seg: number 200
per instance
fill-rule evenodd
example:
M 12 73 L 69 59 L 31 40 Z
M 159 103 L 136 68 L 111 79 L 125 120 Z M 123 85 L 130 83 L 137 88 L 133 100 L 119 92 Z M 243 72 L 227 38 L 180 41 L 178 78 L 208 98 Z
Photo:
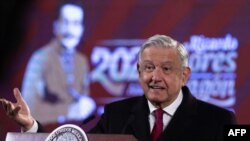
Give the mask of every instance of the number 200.
M 97 81 L 101 81 L 102 79 L 107 77 L 113 81 L 116 82 L 129 81 L 133 81 L 137 80 L 138 76 L 136 71 L 137 55 L 139 50 L 139 46 L 129 47 L 117 47 L 112 53 L 108 47 L 100 46 L 95 46 L 91 55 L 91 62 L 94 67 L 92 71 L 92 80 L 93 82 Z

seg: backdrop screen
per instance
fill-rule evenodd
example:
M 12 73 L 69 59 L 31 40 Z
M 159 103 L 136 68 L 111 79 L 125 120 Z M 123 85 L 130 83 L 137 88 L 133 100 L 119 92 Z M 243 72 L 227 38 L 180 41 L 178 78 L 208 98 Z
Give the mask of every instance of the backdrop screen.
M 192 70 L 192 74 L 187 84 L 194 96 L 200 99 L 235 112 L 239 123 L 246 124 L 250 124 L 250 114 L 249 110 L 250 104 L 250 67 L 247 57 L 250 51 L 250 15 L 250 4 L 248 0 L 229 0 L 225 1 L 221 0 L 191 0 L 187 1 L 181 0 L 128 0 L 124 1 L 116 0 L 84 0 L 84 24 L 85 28 L 83 36 L 80 43 L 77 48 L 79 52 L 86 55 L 90 69 L 89 79 L 90 81 L 90 90 L 89 95 L 94 101 L 96 105 L 94 112 L 97 120 L 103 110 L 103 106 L 110 102 L 134 96 L 142 95 L 143 93 L 139 83 L 136 67 L 138 50 L 143 41 L 154 34 L 164 34 L 172 37 L 183 43 L 189 53 L 189 64 Z M 49 42 L 54 37 L 53 26 L 57 1 L 45 0 L 30 0 L 17 7 L 19 13 L 14 16 L 6 12 L 5 16 L 4 35 L 2 39 L 1 54 L 1 79 L 0 83 L 1 97 L 14 100 L 12 90 L 15 86 L 21 89 L 26 68 L 30 58 L 34 52 Z M 5 137 L 7 131 L 19 131 L 19 127 L 4 114 L 3 109 L 1 109 L 0 136 Z M 53 127 L 50 123 L 47 128 L 50 130 L 59 124 L 55 122 Z M 9 5 L 8 9 L 14 13 L 15 9 Z M 88 127 L 94 125 L 93 121 Z

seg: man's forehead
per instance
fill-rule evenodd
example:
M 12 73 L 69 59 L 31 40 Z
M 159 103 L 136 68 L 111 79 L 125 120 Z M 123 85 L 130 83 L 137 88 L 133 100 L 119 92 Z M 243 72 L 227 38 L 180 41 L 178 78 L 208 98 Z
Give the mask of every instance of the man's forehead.
M 143 64 L 153 64 L 157 63 L 155 64 L 166 65 L 171 65 L 175 64 L 175 61 L 173 60 L 165 60 L 159 61 L 144 59 L 146 60 L 142 59 L 141 62 Z
M 173 58 L 171 57 L 175 58 L 178 57 L 178 53 L 176 49 L 175 48 L 165 47 L 157 47 L 151 46 L 153 47 L 148 47 L 144 49 L 141 53 L 141 57 L 145 57 L 158 58 L 171 58 L 169 57 Z
M 76 5 L 70 4 L 65 4 L 61 9 L 61 16 L 66 17 L 73 20 L 75 19 L 82 20 L 84 15 L 83 10 L 82 8 Z
M 156 65 L 156 64 L 161 65 L 169 65 L 178 64 L 180 60 L 176 49 L 172 48 L 153 47 L 152 47 L 146 48 L 145 48 L 140 57 L 140 59 L 139 59 L 141 63 L 152 63 Z

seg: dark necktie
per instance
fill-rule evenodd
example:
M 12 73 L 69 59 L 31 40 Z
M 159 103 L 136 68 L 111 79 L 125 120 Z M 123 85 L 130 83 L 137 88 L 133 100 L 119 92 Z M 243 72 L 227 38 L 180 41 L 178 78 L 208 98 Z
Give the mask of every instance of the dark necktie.
M 156 141 L 160 138 L 159 137 L 163 130 L 163 115 L 164 111 L 160 108 L 159 108 L 154 111 L 155 121 L 154 126 L 152 131 L 151 136 L 152 141 Z

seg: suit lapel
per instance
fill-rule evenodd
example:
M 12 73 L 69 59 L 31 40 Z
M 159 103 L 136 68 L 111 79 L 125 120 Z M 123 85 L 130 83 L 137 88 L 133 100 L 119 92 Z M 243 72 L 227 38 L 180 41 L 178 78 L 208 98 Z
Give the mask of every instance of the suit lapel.
M 196 114 L 196 104 L 195 99 L 190 93 L 187 87 L 183 87 L 183 100 L 181 104 L 178 108 L 171 120 L 170 122 L 164 131 L 160 138 L 160 141 L 166 141 L 164 140 L 172 141 L 177 140 L 177 138 L 181 135 L 187 130 L 188 130 L 187 128 L 192 126 L 191 124 L 194 119 L 194 117 Z
M 142 96 L 139 101 L 137 105 L 132 109 L 131 114 L 135 115 L 134 116 L 134 120 L 131 123 L 131 127 L 133 131 L 132 131 L 138 140 L 143 141 L 149 141 L 151 140 L 150 133 L 149 120 L 148 118 L 149 110 L 146 98 L 144 97 L 146 96 Z
M 183 100 L 181 104 L 178 108 L 171 120 L 169 124 L 166 128 L 163 133 L 160 137 L 159 141 L 175 141 L 179 136 L 180 135 L 184 134 L 187 129 L 192 126 L 192 121 L 193 121 L 196 114 L 196 100 L 191 94 L 187 87 L 183 87 L 182 89 L 183 93 Z M 131 115 L 133 116 L 133 120 L 131 122 L 128 127 L 131 127 L 131 133 L 133 133 L 138 140 L 143 141 L 151 141 L 150 133 L 149 118 L 148 120 L 149 111 L 148 104 L 146 99 L 143 95 L 139 100 L 137 105 L 136 103 L 135 107 L 131 109 Z

